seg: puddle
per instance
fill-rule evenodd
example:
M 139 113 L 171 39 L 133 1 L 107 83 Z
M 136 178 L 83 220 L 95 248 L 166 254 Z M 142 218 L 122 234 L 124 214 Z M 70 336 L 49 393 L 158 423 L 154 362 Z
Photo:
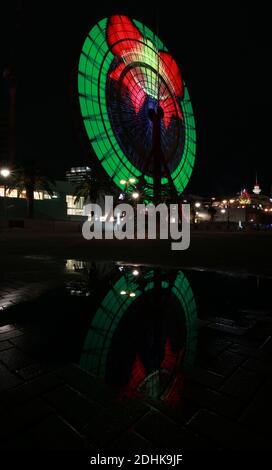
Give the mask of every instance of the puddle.
M 36 362 L 52 368 L 71 362 L 77 363 L 84 369 L 113 387 L 120 398 L 136 396 L 163 401 L 175 405 L 181 402 L 187 374 L 194 364 L 201 362 L 207 351 L 212 351 L 212 341 L 216 341 L 217 349 L 220 341 L 228 346 L 236 342 L 237 338 L 253 338 L 255 342 L 256 319 L 260 313 L 264 320 L 271 317 L 271 303 L 270 298 L 271 280 L 263 278 L 230 276 L 219 273 L 194 270 L 166 269 L 156 267 L 107 262 L 83 262 L 79 260 L 67 260 L 64 270 L 78 274 L 59 287 L 42 294 L 38 298 L 13 307 L 11 311 L 12 321 L 25 331 L 19 340 L 19 347 L 33 357 Z M 205 332 L 209 329 L 209 344 L 205 344 Z M 260 336 L 260 343 L 266 340 Z

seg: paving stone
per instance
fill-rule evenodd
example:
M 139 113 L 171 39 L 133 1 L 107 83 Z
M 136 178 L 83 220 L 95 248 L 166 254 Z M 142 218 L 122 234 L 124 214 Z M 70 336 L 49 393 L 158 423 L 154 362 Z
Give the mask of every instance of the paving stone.
M 188 397 L 192 402 L 196 402 L 198 404 L 197 409 L 206 408 L 210 410 L 218 413 L 224 416 L 233 418 L 238 416 L 240 412 L 243 407 L 242 401 L 233 397 L 227 396 L 217 391 L 209 389 L 198 384 L 192 383 L 185 387 L 184 394 L 185 398 Z
M 272 352 L 272 336 L 270 335 L 271 336 L 267 337 L 263 345 L 262 346 L 262 350 L 263 350 L 269 354 L 271 354 Z
M 45 374 L 41 376 L 36 379 L 18 386 L 14 388 L 4 391 L 0 392 L 0 402 L 6 407 L 10 408 L 18 405 L 30 400 L 58 387 L 63 384 L 62 380 L 51 373 L 52 374 Z
M 7 349 L 12 348 L 12 344 L 7 340 L 1 341 L 1 336 L 0 339 L 0 351 L 3 351 Z
M 227 351 L 233 353 L 239 354 L 246 357 L 254 357 L 258 358 L 259 357 L 264 357 L 268 355 L 261 349 L 251 347 L 247 346 L 237 343 L 233 343 L 228 349 Z
M 200 410 L 191 420 L 188 424 L 188 427 L 196 432 L 198 432 L 207 437 L 212 439 L 220 444 L 223 449 L 234 449 L 238 450 L 247 449 L 251 450 L 258 449 L 268 449 L 271 444 L 255 434 L 251 434 L 244 428 L 240 425 L 227 420 L 207 410 Z
M 106 407 L 111 405 L 115 400 L 115 393 L 112 391 L 97 379 L 81 369 L 80 367 L 74 364 L 72 364 L 56 371 L 56 374 L 63 379 L 66 383 L 91 399 L 98 402 L 102 405 Z
M 13 438 L 5 439 L 1 440 L 0 445 L 0 450 L 9 452 L 9 458 L 10 460 L 11 451 L 21 451 L 19 450 L 25 451 L 36 450 L 36 444 L 34 439 L 33 436 L 29 430 L 24 430 L 22 434 L 16 435 L 11 437 Z
M 9 300 L 5 298 L 1 299 L 0 302 L 0 311 L 4 311 L 11 307 L 13 305 L 12 301 Z
M 219 355 L 212 361 L 205 365 L 208 369 L 213 371 L 224 376 L 228 375 L 232 372 L 240 365 L 244 362 L 245 358 L 245 357 L 239 354 L 237 354 L 225 351 Z
M 1 326 L 0 329 L 0 337 L 1 339 L 1 334 L 3 333 L 10 332 L 16 330 L 16 327 L 13 325 L 8 324 L 8 325 Z
M 225 379 L 224 376 L 221 375 L 203 368 L 197 367 L 195 367 L 189 370 L 188 371 L 188 375 L 190 379 L 195 381 L 201 384 L 212 388 L 217 389 L 221 386 Z
M 24 333 L 21 331 L 17 329 L 10 331 L 1 333 L 0 338 L 1 341 L 14 338 L 20 336 L 22 336 Z
M 54 450 L 64 450 L 68 451 L 75 450 L 82 450 L 86 449 L 86 443 L 83 437 L 81 436 L 73 429 L 59 417 L 55 415 L 50 415 L 44 420 L 32 429 L 32 434 L 35 440 L 35 449 Z
M 37 396 L 47 392 L 58 387 L 63 384 L 63 380 L 55 374 L 51 372 L 43 375 L 28 383 L 27 385 L 28 387 L 28 391 L 29 395 L 33 396 Z
M 210 323 L 209 324 L 209 328 L 210 328 L 223 333 L 228 333 L 233 336 L 240 335 L 244 335 L 249 329 L 253 327 L 255 322 L 253 321 L 249 322 L 251 321 L 243 322 L 246 324 L 242 325 L 241 325 L 237 322 L 233 320 L 225 318 L 218 317 L 212 318 Z
M 20 329 L 23 333 L 21 336 L 19 336 L 10 339 L 10 342 L 15 345 L 16 348 L 21 350 L 27 354 L 31 354 L 33 351 L 37 350 L 37 343 L 35 337 L 35 332 L 33 336 L 33 333 L 29 327 L 27 330 L 23 331 Z
M 155 401 L 151 400 L 147 400 L 154 410 L 155 409 L 159 411 L 167 417 L 172 420 L 181 425 L 187 422 L 200 408 L 199 404 L 191 400 L 190 394 L 186 395 L 183 391 L 183 396 L 178 404 L 174 403 L 174 404 L 170 403 L 160 400 Z M 188 387 L 188 384 L 185 385 L 185 391 Z
M 154 445 L 153 445 L 142 437 L 137 434 L 137 433 L 129 431 L 123 435 L 118 439 L 108 445 L 108 449 L 119 451 L 137 452 L 144 451 L 149 451 L 153 449 Z
M 108 411 L 100 407 L 101 408 L 96 408 L 96 412 L 92 416 L 88 424 L 82 429 L 82 433 L 87 437 L 90 444 L 102 448 L 109 445 L 109 443 L 121 436 L 124 427 L 117 422 L 113 421 L 112 417 Z
M 110 418 L 113 423 L 117 424 L 121 429 L 125 429 L 130 427 L 149 411 L 150 407 L 139 400 L 135 398 L 130 399 L 125 399 L 119 400 L 115 403 L 113 403 L 111 407 L 107 410 Z
M 152 442 L 157 449 L 173 449 L 186 450 L 194 448 L 203 449 L 207 449 L 214 446 L 204 439 L 200 438 L 189 431 L 186 430 L 169 419 L 160 413 L 152 411 L 144 416 L 136 425 L 134 429 L 138 434 L 142 436 L 148 441 Z
M 225 383 L 220 390 L 222 392 L 244 400 L 250 398 L 257 390 L 260 386 L 262 381 L 258 374 L 252 371 L 241 368 L 239 368 Z
M 57 409 L 58 413 L 62 416 L 70 423 L 77 428 L 81 429 L 83 427 L 92 419 L 94 415 L 99 415 L 102 408 L 96 403 L 91 403 L 79 393 L 73 390 L 66 385 L 65 385 L 45 395 L 44 397 L 53 407 Z
M 18 375 L 24 379 L 25 380 L 29 380 L 34 378 L 42 374 L 43 372 L 43 370 L 40 364 L 32 364 L 23 368 L 18 371 Z
M 12 408 L 13 408 L 26 402 L 30 400 L 32 397 L 27 393 L 28 389 L 28 384 L 24 384 L 17 386 L 14 388 L 0 392 L 0 402 L 6 410 Z
M 53 410 L 40 399 L 34 399 L 29 402 L 22 404 L 24 405 L 19 406 L 9 409 L 6 413 L 2 413 L 1 420 L 0 437 L 7 437 L 10 435 L 18 433 L 19 431 L 29 427 L 29 426 L 38 422 L 42 420 L 46 416 L 52 413 Z
M 4 366 L 0 364 L 0 392 L 4 390 L 6 390 L 16 386 L 23 382 L 22 381 L 17 375 L 16 375 L 11 372 Z
M 272 394 L 272 382 L 270 381 L 258 392 L 252 402 L 244 412 L 240 420 L 243 425 L 250 429 L 254 431 L 257 429 L 260 434 L 267 435 L 271 436 L 272 409 L 272 404 L 271 400 Z
M 271 360 L 270 362 L 253 358 L 249 358 L 243 365 L 244 368 L 249 369 L 256 372 L 256 373 L 264 375 L 272 375 L 272 364 Z
M 198 363 L 202 363 L 203 358 L 205 362 L 209 358 L 217 357 L 221 353 L 227 349 L 232 343 L 229 341 L 222 338 L 218 338 L 212 334 L 211 338 L 210 332 L 206 330 L 206 334 L 201 334 L 198 344 Z
M 30 365 L 32 362 L 33 364 L 33 359 L 28 356 L 21 351 L 16 348 L 11 348 L 9 349 L 1 352 L 0 355 L 0 361 L 6 365 L 7 367 L 13 371 L 16 371 Z

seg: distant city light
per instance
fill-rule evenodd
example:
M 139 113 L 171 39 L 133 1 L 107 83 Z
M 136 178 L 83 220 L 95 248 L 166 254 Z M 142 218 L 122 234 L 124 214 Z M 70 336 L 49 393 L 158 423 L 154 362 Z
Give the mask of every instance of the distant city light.
M 230 199 L 229 201 L 232 205 L 235 201 L 234 199 Z
M 132 273 L 134 276 L 138 276 L 139 275 L 139 271 L 136 269 L 132 271 Z
M 139 197 L 139 193 L 137 192 L 133 192 L 132 195 L 133 200 L 134 199 L 138 199 Z
M 223 204 L 227 204 L 227 200 L 225 199 L 221 202 L 223 202 Z
M 225 213 L 227 211 L 225 209 L 221 209 L 221 213 Z
M 199 208 L 201 205 L 201 203 L 200 202 L 196 202 L 195 205 L 195 207 Z

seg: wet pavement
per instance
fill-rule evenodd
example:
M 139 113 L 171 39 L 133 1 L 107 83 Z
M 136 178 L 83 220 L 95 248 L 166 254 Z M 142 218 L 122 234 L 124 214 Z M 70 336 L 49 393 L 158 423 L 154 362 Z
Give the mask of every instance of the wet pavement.
M 194 270 L 167 269 L 150 266 L 131 265 L 122 263 L 63 261 L 48 257 L 25 257 L 22 261 L 22 269 L 12 270 L 4 277 L 0 293 L 0 411 L 1 415 L 0 450 L 23 449 L 85 449 L 89 450 L 106 449 L 138 451 L 158 449 L 252 449 L 271 449 L 272 333 L 272 316 L 270 296 L 272 279 L 266 277 L 226 274 Z

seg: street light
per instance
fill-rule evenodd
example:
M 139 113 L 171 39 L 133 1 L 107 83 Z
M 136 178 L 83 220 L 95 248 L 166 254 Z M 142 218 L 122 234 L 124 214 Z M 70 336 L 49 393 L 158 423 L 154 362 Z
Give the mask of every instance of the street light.
M 122 179 L 120 180 L 120 184 L 122 185 L 126 185 L 127 188 L 130 185 L 128 184 L 132 184 L 136 183 L 136 179 L 133 177 L 129 178 L 128 180 Z
M 0 170 L 0 172 L 1 176 L 5 178 L 9 177 L 11 173 L 9 169 L 8 168 L 4 168 Z
M 195 205 L 196 208 L 198 208 L 202 205 L 201 204 L 200 202 L 196 202 Z
M 137 192 L 133 192 L 132 195 L 133 200 L 134 199 L 138 199 L 139 197 L 139 193 Z
M 6 183 L 6 179 L 11 175 L 11 171 L 7 168 L 5 167 L 0 170 L 0 174 L 4 179 L 4 199 L 3 204 L 4 202 L 4 208 L 5 218 L 7 221 L 7 208 L 6 193 L 7 187 Z

